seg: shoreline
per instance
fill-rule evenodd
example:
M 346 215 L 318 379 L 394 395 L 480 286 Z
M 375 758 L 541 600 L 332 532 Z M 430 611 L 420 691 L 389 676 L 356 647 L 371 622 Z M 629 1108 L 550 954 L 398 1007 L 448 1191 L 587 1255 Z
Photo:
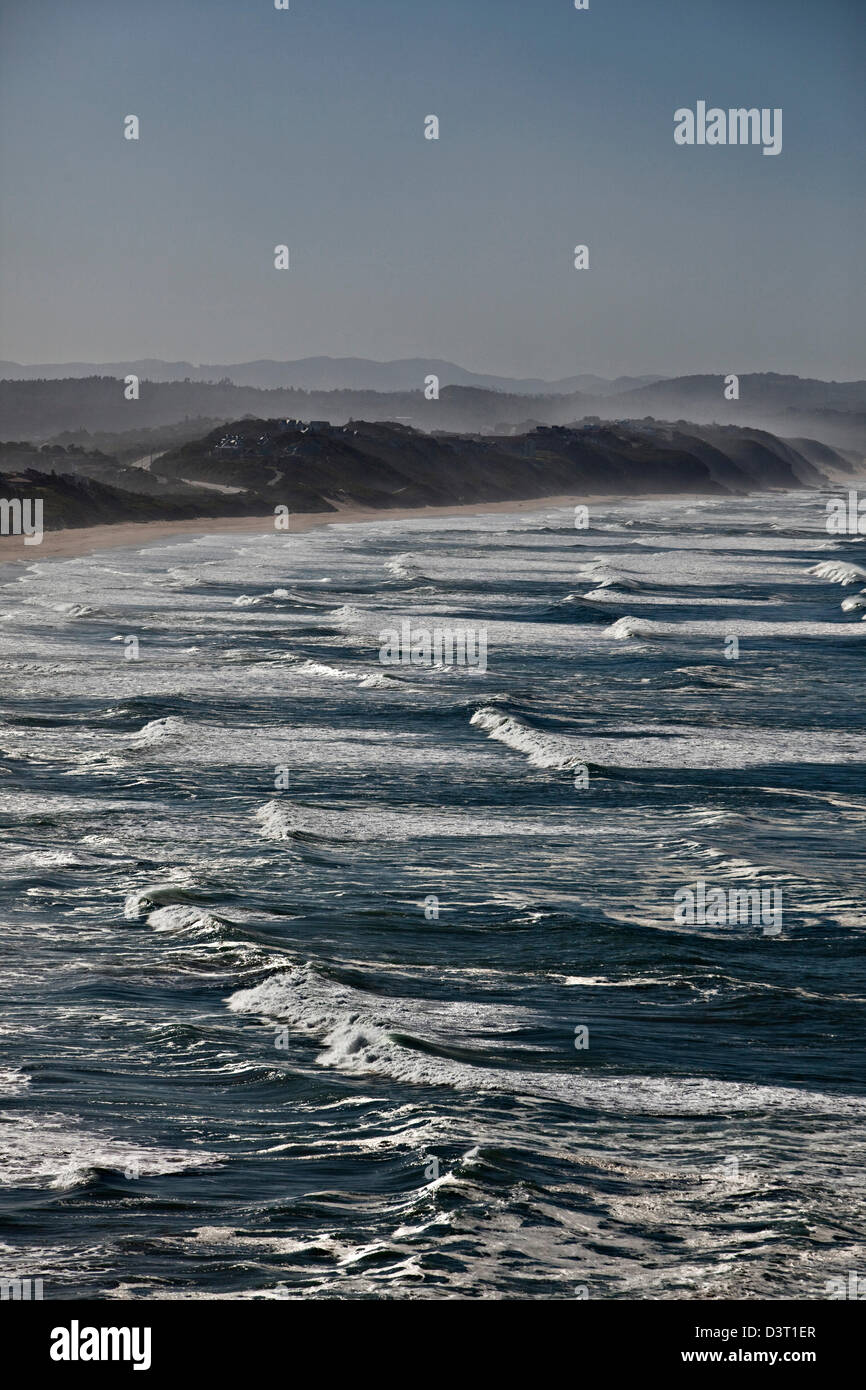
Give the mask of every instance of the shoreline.
M 45 559 L 69 559 L 112 549 L 136 549 L 175 538 L 179 541 L 213 535 L 272 534 L 284 538 L 324 526 L 501 513 L 514 514 L 542 509 L 579 505 L 606 505 L 618 502 L 641 500 L 644 494 L 624 497 L 559 495 L 495 502 L 388 510 L 348 507 L 325 513 L 291 513 L 288 531 L 273 530 L 274 515 L 271 511 L 260 516 L 197 518 L 142 522 L 123 522 L 45 532 L 39 545 L 24 545 L 24 535 L 0 538 L 0 564 L 29 564 Z M 658 501 L 669 500 L 668 496 L 656 495 Z

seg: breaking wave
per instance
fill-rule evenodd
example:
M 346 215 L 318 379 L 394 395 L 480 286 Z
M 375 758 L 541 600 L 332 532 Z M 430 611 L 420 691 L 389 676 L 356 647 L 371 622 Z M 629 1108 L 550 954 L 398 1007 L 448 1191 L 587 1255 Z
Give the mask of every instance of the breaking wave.
M 863 1114 L 866 1102 L 855 1096 L 831 1096 L 788 1088 L 722 1081 L 707 1077 L 620 1075 L 613 1077 L 544 1071 L 512 1070 L 494 1066 L 478 1051 L 478 1063 L 465 1060 L 468 1051 L 478 1049 L 478 1033 L 484 1028 L 483 1011 L 476 1006 L 468 1025 L 458 1006 L 410 999 L 379 996 L 325 977 L 309 964 L 273 976 L 253 988 L 237 991 L 226 1001 L 231 1011 L 277 1021 L 321 1045 L 317 1065 L 360 1075 L 378 1075 L 417 1085 L 536 1096 L 575 1106 L 630 1112 L 682 1114 L 780 1109 L 827 1114 Z M 487 1031 L 501 1043 L 504 1011 L 495 1009 Z
M 855 583 L 866 578 L 866 570 L 858 566 L 846 564 L 836 561 L 826 561 L 817 564 L 809 569 L 807 573 L 845 586 Z
M 384 563 L 384 569 L 395 578 L 403 580 L 413 580 L 425 577 L 411 554 L 405 553 L 396 556 Z
M 516 717 L 489 706 L 485 706 L 475 711 L 469 723 L 486 731 L 489 737 L 527 755 L 532 766 L 564 770 L 574 768 L 582 764 L 584 760 L 575 749 L 574 740 L 566 736 L 552 734 L 536 729 Z

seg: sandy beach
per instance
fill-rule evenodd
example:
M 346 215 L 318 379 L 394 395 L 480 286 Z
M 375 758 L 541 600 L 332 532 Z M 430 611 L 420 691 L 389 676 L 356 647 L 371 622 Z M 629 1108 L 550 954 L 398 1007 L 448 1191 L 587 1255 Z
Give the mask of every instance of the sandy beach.
M 25 545 L 25 536 L 0 536 L 0 564 L 20 562 L 28 564 L 50 558 L 71 558 L 115 548 L 137 548 L 174 539 L 179 541 L 198 536 L 224 534 L 267 534 L 274 529 L 273 512 L 259 516 L 200 518 L 140 523 L 123 523 L 46 531 L 40 544 Z M 551 507 L 603 504 L 618 500 L 610 497 L 549 496 L 530 499 L 453 506 L 390 510 L 342 508 L 326 513 L 291 513 L 289 529 L 272 532 L 281 538 L 327 525 L 390 521 L 492 513 L 517 513 Z

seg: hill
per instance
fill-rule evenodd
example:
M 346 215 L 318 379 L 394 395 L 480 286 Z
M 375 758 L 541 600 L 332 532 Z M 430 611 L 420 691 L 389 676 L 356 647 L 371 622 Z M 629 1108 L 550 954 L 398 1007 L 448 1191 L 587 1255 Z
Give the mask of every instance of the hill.
M 775 488 L 817 487 L 851 470 L 845 458 L 826 446 L 805 438 L 794 444 L 757 429 L 648 420 L 616 423 L 597 421 L 571 426 L 540 426 L 522 434 L 492 435 L 421 432 L 401 423 L 353 421 L 341 426 L 295 420 L 244 418 L 147 460 L 148 466 L 130 466 L 97 449 L 23 442 L 0 443 L 0 497 L 43 499 L 45 529 L 120 521 L 271 514 L 278 504 L 300 512 L 334 512 L 339 506 L 381 509 L 480 504 L 558 495 L 581 497 L 667 493 L 712 496 Z
M 622 420 L 651 416 L 661 420 L 687 419 L 700 424 L 725 424 L 759 428 L 778 435 L 816 438 L 835 448 L 866 454 L 866 382 L 836 383 L 765 374 L 741 376 L 739 400 L 724 400 L 723 377 L 704 375 L 662 381 L 600 397 L 582 393 L 529 395 L 465 386 L 444 386 L 438 400 L 426 400 L 420 381 L 416 390 L 382 393 L 366 390 L 313 391 L 236 386 L 232 382 L 158 381 L 141 380 L 139 400 L 125 400 L 122 379 L 107 376 L 50 380 L 0 380 L 0 436 L 41 442 L 78 434 L 129 434 L 175 427 L 183 429 L 196 420 L 231 421 L 248 415 L 256 419 L 292 418 L 319 419 L 338 426 L 355 419 L 402 422 L 420 430 L 494 434 L 525 433 L 533 424 L 564 425 L 592 418 Z

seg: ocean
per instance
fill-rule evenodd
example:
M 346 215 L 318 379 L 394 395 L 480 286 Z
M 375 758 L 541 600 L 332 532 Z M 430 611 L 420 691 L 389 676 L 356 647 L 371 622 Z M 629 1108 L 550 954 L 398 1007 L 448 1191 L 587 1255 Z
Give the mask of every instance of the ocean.
M 35 550 L 2 572 L 0 1212 L 0 1279 L 42 1278 L 46 1299 L 822 1299 L 853 1270 L 866 1277 L 864 1031 L 866 996 L 864 612 L 841 603 L 866 585 L 866 538 L 828 537 L 823 496 L 802 492 L 720 500 L 656 499 L 590 505 L 590 527 L 578 530 L 570 508 L 335 525 L 309 532 L 200 537 L 44 562 Z M 448 644 L 383 663 L 383 635 L 410 631 L 484 634 L 484 663 L 448 659 Z

